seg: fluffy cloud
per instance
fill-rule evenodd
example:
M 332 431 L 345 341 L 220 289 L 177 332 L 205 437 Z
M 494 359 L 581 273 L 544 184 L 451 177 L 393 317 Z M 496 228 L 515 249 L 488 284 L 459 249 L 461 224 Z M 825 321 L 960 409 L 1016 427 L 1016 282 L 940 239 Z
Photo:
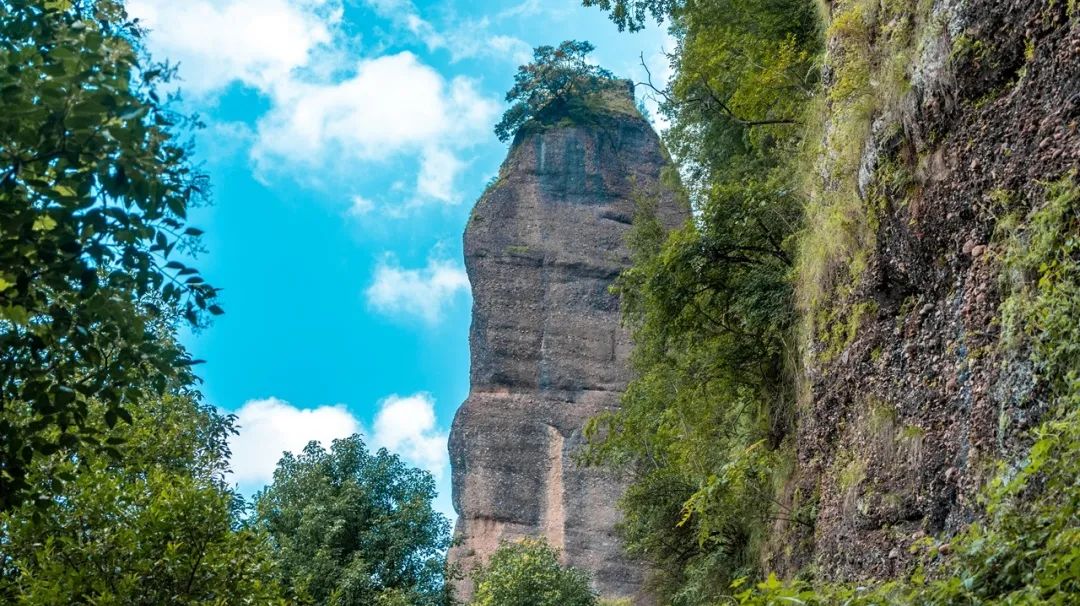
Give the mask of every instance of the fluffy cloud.
M 455 202 L 461 200 L 454 192 L 454 183 L 457 175 L 464 168 L 465 164 L 453 154 L 446 150 L 436 147 L 429 147 L 423 154 L 417 182 L 417 191 L 420 195 L 444 202 Z
M 351 200 L 349 209 L 347 212 L 348 215 L 356 217 L 363 216 L 375 209 L 375 202 L 360 195 L 354 195 Z
M 443 428 L 437 428 L 432 395 L 425 393 L 419 393 L 408 396 L 390 395 L 380 403 L 380 409 L 375 418 L 369 444 L 374 448 L 383 448 L 396 453 L 412 464 L 427 470 L 438 480 L 444 477 L 448 464 L 447 442 L 448 434 Z
M 512 58 L 513 62 L 520 65 L 530 62 L 532 58 L 532 47 L 526 42 L 520 39 L 514 37 L 502 35 L 496 35 L 488 38 L 487 43 L 488 47 L 497 54 L 506 57 Z
M 197 95 L 204 95 L 224 88 L 236 81 L 263 91 L 268 91 L 291 79 L 294 71 L 308 66 L 318 51 L 331 43 L 342 16 L 341 0 L 212 0 L 127 0 L 127 10 L 151 30 L 150 42 L 154 53 L 180 63 L 184 89 Z
M 270 108 L 257 120 L 250 139 L 250 157 L 262 181 L 281 174 L 310 184 L 331 180 L 346 184 L 359 163 L 383 162 L 394 159 L 413 161 L 417 170 L 416 189 L 408 203 L 455 202 L 454 178 L 464 165 L 460 154 L 486 137 L 499 105 L 479 92 L 475 82 L 465 77 L 445 77 L 409 51 L 357 60 L 347 55 L 357 42 L 346 35 L 342 26 L 343 0 L 129 0 L 127 9 L 150 28 L 149 45 L 156 56 L 179 62 L 183 90 L 203 101 L 237 83 L 264 95 Z M 378 0 L 373 7 L 396 23 L 413 14 L 417 35 L 434 42 L 444 36 L 416 15 L 411 3 L 394 0 Z M 505 50 L 511 41 L 498 40 Z M 320 167 L 317 178 L 311 167 Z
M 376 268 L 373 281 L 365 293 L 369 305 L 377 311 L 391 315 L 418 317 L 432 325 L 439 320 L 445 307 L 449 305 L 458 294 L 469 290 L 469 281 L 463 267 L 446 259 L 430 258 L 425 267 L 417 269 L 404 269 L 393 255 L 387 254 L 380 261 Z
M 328 447 L 334 439 L 343 438 L 361 431 L 360 423 L 343 405 L 325 406 L 312 409 L 301 409 L 279 399 L 271 397 L 265 399 L 248 401 L 236 413 L 240 432 L 230 440 L 232 455 L 231 461 L 235 481 L 245 486 L 260 486 L 270 482 L 275 467 L 283 452 L 299 452 L 310 441 L 317 441 Z
M 381 400 L 371 430 L 367 431 L 356 417 L 342 405 L 303 409 L 274 397 L 246 402 L 236 413 L 240 433 L 231 439 L 233 479 L 246 489 L 257 488 L 269 483 L 283 452 L 299 453 L 313 439 L 328 448 L 334 439 L 342 438 L 358 433 L 362 434 L 370 449 L 384 448 L 399 455 L 409 464 L 430 471 L 439 485 L 440 493 L 449 494 L 448 477 L 447 430 L 437 425 L 434 409 L 435 402 L 430 394 L 421 392 L 406 396 L 394 394 Z M 449 513 L 448 499 L 440 498 L 440 508 Z
M 409 51 L 358 61 L 351 77 L 335 83 L 294 82 L 274 93 L 274 107 L 258 124 L 257 142 L 251 153 L 260 167 L 265 169 L 277 161 L 286 160 L 293 165 L 325 165 L 330 158 L 340 162 L 387 159 L 404 153 L 418 153 L 433 146 L 461 146 L 480 140 L 497 110 L 495 103 L 483 97 L 470 79 L 459 77 L 448 81 Z

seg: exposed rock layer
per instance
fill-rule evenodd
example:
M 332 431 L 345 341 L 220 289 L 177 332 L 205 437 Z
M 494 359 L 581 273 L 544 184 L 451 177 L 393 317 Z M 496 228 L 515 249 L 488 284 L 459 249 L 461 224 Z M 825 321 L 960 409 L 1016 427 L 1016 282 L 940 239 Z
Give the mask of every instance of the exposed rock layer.
M 1065 3 L 1046 0 L 934 0 L 926 13 L 933 19 L 908 71 L 913 87 L 893 113 L 879 117 L 864 150 L 860 190 L 880 195 L 866 200 L 867 212 L 876 212 L 875 243 L 852 296 L 827 303 L 827 315 L 848 319 L 858 304 L 865 310 L 853 339 L 832 356 L 822 355 L 826 347 L 816 335 L 807 346 L 806 399 L 797 436 L 798 470 L 788 496 L 798 504 L 813 503 L 818 514 L 814 528 L 792 526 L 777 543 L 774 564 L 791 575 L 809 564 L 827 579 L 889 578 L 909 570 L 915 557 L 908 549 L 923 534 L 949 535 L 979 514 L 973 496 L 992 470 L 989 461 L 1017 458 L 1025 432 L 1037 424 L 1045 399 L 1033 391 L 1035 372 L 1025 351 L 1011 351 L 1000 342 L 1002 247 L 994 236 L 999 217 L 1010 212 L 1021 218 L 1044 200 L 1043 185 L 1080 166 L 1080 18 L 1068 15 Z M 855 0 L 833 2 L 834 13 Z M 897 174 L 908 180 L 906 187 L 896 189 Z
M 477 202 L 465 233 L 465 257 L 474 300 L 471 333 L 471 391 L 454 420 L 450 438 L 454 505 L 459 515 L 456 533 L 461 542 L 449 556 L 466 570 L 487 559 L 503 540 L 540 535 L 562 551 L 566 563 L 589 571 L 603 597 L 633 597 L 635 604 L 648 602 L 642 590 L 645 567 L 626 558 L 614 533 L 623 482 L 608 471 L 576 466 L 574 455 L 583 442 L 582 426 L 594 414 L 617 405 L 629 378 L 630 337 L 621 326 L 617 298 L 608 291 L 613 279 L 630 263 L 624 239 L 633 217 L 635 192 L 660 196 L 658 215 L 670 227 L 682 222 L 689 214 L 659 182 L 668 161 L 652 128 L 635 112 L 609 110 L 520 133 L 500 171 L 499 178 Z M 459 588 L 459 597 L 468 597 L 472 588 L 466 579 Z

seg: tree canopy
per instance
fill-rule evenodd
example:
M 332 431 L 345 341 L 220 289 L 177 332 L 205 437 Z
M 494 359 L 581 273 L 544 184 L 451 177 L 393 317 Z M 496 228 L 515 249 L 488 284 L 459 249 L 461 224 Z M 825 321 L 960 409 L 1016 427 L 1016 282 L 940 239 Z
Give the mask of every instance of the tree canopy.
M 686 0 L 582 0 L 582 4 L 587 7 L 595 6 L 608 13 L 613 22 L 617 25 L 620 31 L 628 30 L 632 32 L 639 31 L 645 27 L 650 17 L 658 23 L 662 23 L 669 15 L 673 15 L 686 4 Z
M 445 553 L 450 543 L 450 523 L 431 507 L 436 488 L 429 472 L 410 467 L 385 449 L 370 453 L 358 435 L 334 441 L 329 451 L 313 441 L 298 455 L 286 454 L 278 464 L 272 484 L 256 495 L 254 525 L 270 534 L 275 550 L 276 565 L 281 584 L 290 589 L 290 598 L 300 603 L 347 606 L 406 604 L 417 606 L 447 604 L 449 588 L 444 585 Z
M 506 95 L 506 101 L 512 104 L 495 127 L 495 132 L 500 141 L 506 141 L 512 138 L 522 126 L 549 108 L 556 108 L 572 99 L 583 97 L 601 90 L 615 78 L 610 71 L 588 62 L 587 57 L 595 48 L 587 41 L 568 40 L 561 43 L 558 47 L 542 46 L 535 48 L 533 61 L 518 68 L 514 85 Z
M 488 563 L 474 571 L 475 593 L 471 606 L 593 606 L 598 603 L 596 594 L 591 590 L 589 575 L 578 569 L 562 565 L 559 561 L 559 553 L 543 539 L 527 538 L 519 541 L 503 543 L 492 555 Z
M 652 561 L 660 595 L 674 604 L 707 603 L 728 594 L 730 580 L 757 572 L 757 549 L 775 518 L 802 520 L 802 511 L 781 511 L 771 504 L 774 482 L 783 467 L 794 414 L 794 388 L 788 363 L 796 316 L 791 278 L 803 203 L 796 180 L 804 129 L 800 127 L 816 89 L 817 18 L 806 0 L 636 1 L 585 0 L 608 11 L 620 28 L 638 30 L 650 19 L 668 22 L 678 45 L 669 57 L 674 75 L 669 83 L 647 82 L 670 126 L 663 139 L 680 169 L 669 176 L 669 185 L 686 194 L 695 213 L 692 221 L 668 235 L 657 222 L 651 192 L 641 192 L 630 243 L 634 264 L 615 282 L 625 319 L 634 333 L 633 378 L 622 400 L 622 408 L 595 418 L 587 429 L 590 440 L 586 460 L 637 473 L 624 497 L 622 533 L 628 550 Z
M 12 0 L 0 4 L 0 178 L 0 436 L 0 509 L 15 506 L 36 495 L 26 478 L 34 458 L 83 443 L 100 445 L 118 420 L 133 421 L 130 404 L 192 380 L 189 355 L 159 333 L 177 316 L 199 325 L 204 313 L 219 314 L 215 289 L 183 261 L 197 251 L 200 230 L 187 224 L 187 209 L 207 199 L 207 178 L 193 166 L 185 134 L 197 123 L 173 111 L 157 89 L 172 77 L 171 67 L 152 61 L 141 48 L 143 33 L 117 0 L 47 1 Z M 90 417 L 93 410 L 105 420 L 103 425 Z
M 234 431 L 233 420 L 187 396 L 168 396 L 160 399 L 129 404 L 134 423 L 113 430 L 118 456 L 111 456 L 83 443 L 35 458 L 26 479 L 50 497 L 44 504 L 27 503 L 0 513 L 0 602 L 8 604 L 85 604 L 108 605 L 213 604 L 229 605 L 278 603 L 280 592 L 273 578 L 268 540 L 254 529 L 239 529 L 238 496 L 226 486 L 225 473 L 228 463 L 228 438 Z M 90 408 L 100 425 L 102 405 L 94 403 Z

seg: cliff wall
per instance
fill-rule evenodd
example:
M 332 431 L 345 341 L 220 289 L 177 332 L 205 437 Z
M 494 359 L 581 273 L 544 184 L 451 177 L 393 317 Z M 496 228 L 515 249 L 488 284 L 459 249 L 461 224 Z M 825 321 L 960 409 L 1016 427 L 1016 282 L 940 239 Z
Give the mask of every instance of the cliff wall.
M 838 0 L 830 3 L 821 160 L 802 261 L 800 295 L 806 331 L 803 336 L 803 392 L 796 443 L 798 468 L 786 498 L 817 513 L 815 526 L 784 528 L 772 549 L 771 564 L 790 574 L 809 568 L 832 580 L 897 577 L 910 568 L 920 552 L 908 549 L 925 535 L 948 536 L 981 514 L 973 496 L 993 473 L 996 460 L 1016 461 L 1024 453 L 1024 438 L 1046 410 L 1045 387 L 1022 334 L 1007 335 L 1006 295 L 1033 278 L 1006 272 L 1008 234 L 1027 233 L 1029 217 L 1046 204 L 1048 184 L 1065 178 L 1080 165 L 1080 20 L 1074 3 L 1034 0 L 936 0 L 913 3 L 882 0 Z M 837 174 L 853 174 L 849 189 Z
M 589 571 L 601 596 L 647 602 L 642 586 L 646 570 L 624 555 L 613 530 L 619 518 L 616 505 L 625 483 L 605 469 L 577 467 L 574 455 L 583 442 L 582 426 L 594 414 L 617 405 L 629 378 L 630 340 L 620 321 L 618 299 L 608 291 L 613 280 L 630 262 L 624 239 L 634 214 L 634 191 L 660 195 L 659 215 L 669 227 L 683 222 L 689 213 L 659 182 L 669 161 L 651 127 L 633 107 L 632 94 L 623 90 L 612 102 L 571 119 L 553 119 L 545 126 L 527 125 L 515 140 L 496 180 L 477 202 L 464 235 L 466 265 L 474 297 L 471 333 L 471 390 L 454 421 L 450 438 L 454 506 L 459 515 L 455 533 L 460 541 L 449 556 L 467 571 L 487 558 L 503 540 L 540 535 L 561 550 L 566 563 Z M 469 597 L 472 588 L 466 579 L 459 588 L 459 597 Z

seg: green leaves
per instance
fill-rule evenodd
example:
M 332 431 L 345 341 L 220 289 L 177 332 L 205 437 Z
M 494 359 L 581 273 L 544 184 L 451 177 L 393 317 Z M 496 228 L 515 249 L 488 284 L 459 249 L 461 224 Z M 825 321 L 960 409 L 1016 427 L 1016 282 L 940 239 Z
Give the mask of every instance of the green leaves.
M 575 568 L 562 566 L 559 561 L 559 553 L 543 539 L 526 538 L 519 541 L 502 543 L 492 555 L 488 563 L 474 571 L 475 596 L 470 606 L 593 606 L 597 604 L 597 597 L 590 587 L 590 579 L 586 573 Z
M 113 411 L 128 424 L 118 425 L 101 448 L 86 440 L 57 439 L 41 445 L 27 475 L 30 483 L 49 494 L 0 513 L 0 539 L 5 559 L 0 571 L 0 602 L 18 604 L 218 604 L 225 606 L 252 604 L 283 604 L 271 570 L 270 545 L 258 530 L 238 528 L 240 521 L 235 517 L 237 496 L 225 487 L 229 435 L 233 432 L 232 420 L 189 398 L 172 397 L 131 405 L 131 411 Z M 102 417 L 103 404 L 92 402 L 93 419 Z
M 34 219 L 32 230 L 35 231 L 51 231 L 57 226 L 57 222 L 54 219 L 47 215 L 43 215 Z
M 1079 247 L 1073 235 L 1080 232 L 1080 189 L 1075 171 L 1045 185 L 1045 199 L 1032 201 L 1030 214 L 1022 221 L 1007 219 L 999 223 L 999 236 L 1004 248 L 1002 282 L 1006 296 L 1001 308 L 1001 349 L 1028 352 L 1039 371 L 1031 397 L 1047 398 L 1045 419 L 1031 434 L 1032 443 L 1025 456 L 1014 464 L 999 463 L 995 476 L 979 491 L 980 516 L 954 537 L 927 538 L 912 545 L 912 553 L 922 552 L 922 562 L 910 575 L 892 582 L 863 584 L 823 583 L 816 586 L 800 581 L 781 583 L 771 577 L 751 590 L 732 585 L 738 604 L 760 606 L 788 603 L 827 605 L 1073 604 L 1080 601 L 1080 423 L 1080 379 L 1077 375 L 1080 329 L 1076 321 L 1080 304 L 1080 262 L 1076 254 Z
M 216 289 L 185 264 L 172 271 L 170 263 L 196 252 L 201 231 L 184 223 L 188 205 L 199 202 L 207 190 L 206 177 L 191 166 L 187 137 L 192 121 L 174 113 L 152 89 L 172 76 L 171 68 L 153 63 L 140 50 L 142 31 L 125 16 L 122 4 L 114 0 L 74 3 L 65 1 L 31 2 L 19 1 L 0 4 L 0 93 L 5 109 L 0 115 L 0 320 L 0 415 L 26 405 L 39 414 L 36 427 L 10 426 L 0 443 L 0 510 L 35 497 L 21 477 L 48 430 L 74 428 L 73 436 L 82 436 L 90 420 L 83 411 L 89 398 L 108 402 L 107 410 L 118 410 L 125 393 L 158 393 L 190 384 L 193 375 L 175 363 L 183 354 L 171 339 L 174 320 L 182 317 L 196 325 L 221 312 Z M 79 395 L 70 401 L 51 396 L 66 387 Z M 110 427 L 124 414 L 114 411 L 107 420 Z
M 277 465 L 273 483 L 255 497 L 254 525 L 268 534 L 276 546 L 276 571 L 290 598 L 300 603 L 366 606 L 374 604 L 447 605 L 449 588 L 444 587 L 445 551 L 450 545 L 450 523 L 430 506 L 435 494 L 434 480 L 427 472 L 410 467 L 384 449 L 369 454 L 359 435 L 335 441 L 329 452 L 313 441 L 298 456 L 286 453 Z
M 567 40 L 557 47 L 543 46 L 535 48 L 533 62 L 519 67 L 514 85 L 506 95 L 506 101 L 513 103 L 495 127 L 495 132 L 500 141 L 510 140 L 520 128 L 531 120 L 540 119 L 544 113 L 558 114 L 562 105 L 598 93 L 611 84 L 614 78 L 611 72 L 587 61 L 587 55 L 595 48 L 587 41 Z
M 602 10 L 609 11 L 612 20 L 618 27 L 619 31 L 627 30 L 634 32 L 642 30 L 647 24 L 650 17 L 659 24 L 664 22 L 671 15 L 677 12 L 686 4 L 685 0 L 583 0 L 582 5 L 587 6 L 596 6 Z
M 629 239 L 634 263 L 615 283 L 626 322 L 633 331 L 635 376 L 623 397 L 621 409 L 595 419 L 589 426 L 588 460 L 638 473 L 622 502 L 625 519 L 621 532 L 628 548 L 653 563 L 663 599 L 679 605 L 715 603 L 730 595 L 729 581 L 742 576 L 759 576 L 757 546 L 780 513 L 771 506 L 775 482 L 791 452 L 784 444 L 794 425 L 794 386 L 785 366 L 796 318 L 791 277 L 804 200 L 800 197 L 798 155 L 804 131 L 799 124 L 818 87 L 814 56 L 821 49 L 813 3 L 802 0 L 721 0 L 710 2 L 651 0 L 585 0 L 583 4 L 607 10 L 620 29 L 640 30 L 649 20 L 669 23 L 678 44 L 668 57 L 675 73 L 669 83 L 651 83 L 670 126 L 663 139 L 679 166 L 668 184 L 690 200 L 695 220 L 666 235 L 649 201 L 657 192 L 639 192 L 638 210 Z
M 122 419 L 129 425 L 134 422 L 130 413 L 126 410 L 122 408 L 110 408 L 105 411 L 104 418 L 107 425 L 110 429 L 115 427 L 118 419 Z
M 65 11 L 71 8 L 72 4 L 72 0 L 45 0 L 44 5 L 44 9 L 51 11 Z

